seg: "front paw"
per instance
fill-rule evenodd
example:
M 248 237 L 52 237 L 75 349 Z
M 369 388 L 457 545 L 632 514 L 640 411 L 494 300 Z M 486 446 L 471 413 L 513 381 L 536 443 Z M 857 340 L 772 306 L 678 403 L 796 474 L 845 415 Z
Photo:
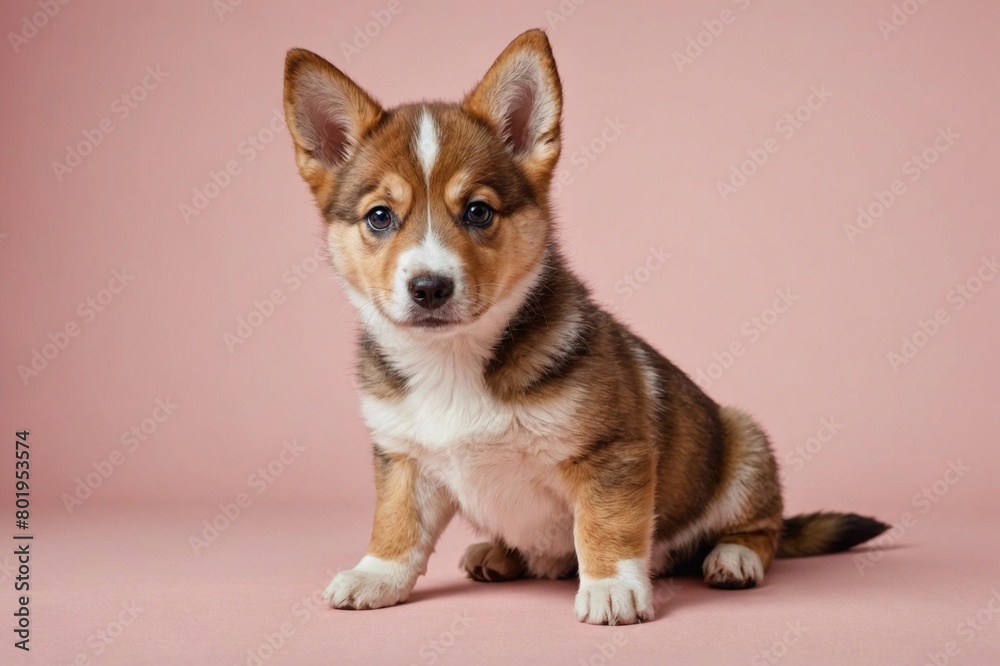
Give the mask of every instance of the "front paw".
M 652 620 L 654 616 L 653 591 L 650 580 L 645 576 L 619 576 L 597 579 L 581 578 L 581 584 L 575 600 L 575 609 L 578 619 L 582 622 L 607 625 L 628 624 Z
M 365 556 L 356 568 L 338 573 L 328 585 L 323 595 L 332 608 L 347 609 L 372 609 L 388 607 L 406 600 L 414 584 L 416 577 L 410 575 L 409 567 L 402 564 Z

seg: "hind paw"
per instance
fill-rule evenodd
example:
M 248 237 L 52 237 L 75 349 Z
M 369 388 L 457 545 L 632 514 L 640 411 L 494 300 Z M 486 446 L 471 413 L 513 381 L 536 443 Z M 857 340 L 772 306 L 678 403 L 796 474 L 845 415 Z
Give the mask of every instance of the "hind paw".
M 478 543 L 468 547 L 463 556 L 460 566 L 471 579 L 482 582 L 498 582 L 514 580 L 524 576 L 524 566 L 517 554 L 503 547 L 490 543 Z
M 705 582 L 712 587 L 724 589 L 745 589 L 755 587 L 764 577 L 764 568 L 760 556 L 752 550 L 743 545 L 723 543 L 716 545 L 704 561 L 702 568 Z

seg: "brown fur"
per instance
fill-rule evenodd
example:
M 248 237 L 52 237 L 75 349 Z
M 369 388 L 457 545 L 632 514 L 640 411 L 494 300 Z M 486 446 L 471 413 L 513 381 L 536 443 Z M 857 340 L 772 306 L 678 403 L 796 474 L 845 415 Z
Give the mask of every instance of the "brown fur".
M 513 41 L 463 103 L 408 105 L 386 110 L 331 64 L 301 49 L 289 52 L 286 68 L 285 109 L 295 143 L 297 163 L 323 214 L 335 265 L 349 286 L 380 311 L 387 311 L 399 256 L 422 241 L 428 228 L 459 260 L 470 290 L 467 324 L 492 315 L 495 304 L 541 266 L 540 275 L 481 360 L 484 387 L 496 402 L 516 414 L 538 407 L 573 404 L 575 414 L 558 437 L 574 446 L 553 468 L 574 514 L 576 564 L 586 579 L 613 579 L 622 560 L 648 561 L 658 575 L 703 558 L 716 546 L 739 546 L 755 553 L 765 570 L 777 555 L 816 554 L 849 547 L 885 529 L 876 521 L 838 513 L 782 520 L 782 502 L 775 461 L 766 434 L 744 413 L 717 405 L 684 373 L 593 302 L 584 284 L 568 269 L 554 242 L 548 192 L 560 149 L 561 86 L 546 37 L 532 30 Z M 386 454 L 376 445 L 377 509 L 369 555 L 401 563 L 438 530 L 426 518 L 450 501 L 439 494 L 431 501 L 417 488 L 431 486 L 418 461 L 404 454 Z M 359 373 L 362 392 L 388 405 L 402 403 L 409 394 L 411 380 L 365 328 L 361 336 Z M 498 538 L 469 548 L 462 565 L 474 580 L 497 581 L 533 574 L 530 553 L 521 553 Z M 542 63 L 539 77 L 551 96 L 544 101 L 549 114 L 525 119 L 509 112 L 509 76 L 520 58 Z M 722 587 L 749 587 L 759 582 L 753 566 L 728 560 L 705 572 L 707 582 Z M 441 137 L 432 172 L 425 174 L 414 141 L 424 114 L 431 114 Z M 484 201 L 495 211 L 496 221 L 484 229 L 462 226 L 462 214 L 470 201 Z M 391 210 L 396 222 L 391 234 L 372 231 L 364 219 L 376 205 Z M 332 97 L 325 106 L 309 101 L 318 89 Z M 638 621 L 641 612 L 602 621 Z M 317 108 L 330 116 L 316 120 Z
M 486 542 L 470 545 L 464 554 L 461 565 L 473 580 L 484 582 L 499 582 L 512 580 L 523 577 L 527 572 L 524 562 L 516 551 L 501 545 Z

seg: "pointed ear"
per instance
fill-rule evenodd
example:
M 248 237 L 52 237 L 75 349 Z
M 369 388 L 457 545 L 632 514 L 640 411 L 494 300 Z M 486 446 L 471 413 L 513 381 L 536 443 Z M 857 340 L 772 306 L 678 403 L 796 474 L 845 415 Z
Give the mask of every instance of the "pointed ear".
M 293 49 L 287 53 L 285 65 L 284 104 L 286 120 L 295 145 L 297 162 L 300 173 L 317 196 L 327 186 L 332 186 L 336 169 L 349 158 L 363 137 L 381 118 L 382 110 L 378 103 L 359 86 L 325 59 L 307 50 Z
M 505 142 L 516 159 L 533 179 L 547 183 L 556 164 L 560 150 L 560 129 L 562 94 L 558 73 L 547 37 L 541 30 L 530 30 L 517 37 L 500 55 L 482 80 L 463 102 L 465 110 L 487 121 Z

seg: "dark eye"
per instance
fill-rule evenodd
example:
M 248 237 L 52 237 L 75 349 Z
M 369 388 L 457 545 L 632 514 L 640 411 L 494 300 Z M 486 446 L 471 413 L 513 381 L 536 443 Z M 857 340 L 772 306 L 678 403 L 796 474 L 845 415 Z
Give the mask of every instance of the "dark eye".
M 463 222 L 470 226 L 483 228 L 488 226 L 492 221 L 494 214 L 493 209 L 488 205 L 482 202 L 471 202 L 467 207 L 463 215 Z
M 393 217 L 391 211 L 387 208 L 383 206 L 378 206 L 369 211 L 366 218 L 369 227 L 374 231 L 384 231 L 390 228 L 393 223 Z

